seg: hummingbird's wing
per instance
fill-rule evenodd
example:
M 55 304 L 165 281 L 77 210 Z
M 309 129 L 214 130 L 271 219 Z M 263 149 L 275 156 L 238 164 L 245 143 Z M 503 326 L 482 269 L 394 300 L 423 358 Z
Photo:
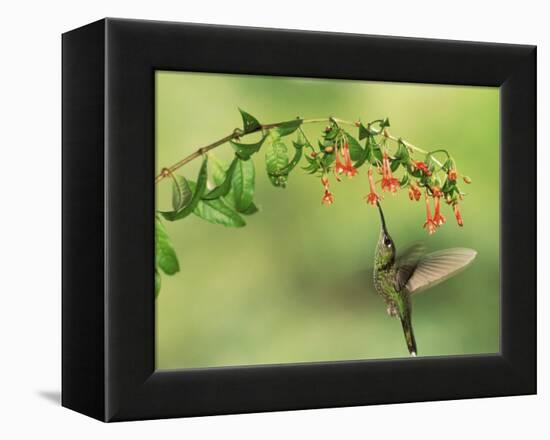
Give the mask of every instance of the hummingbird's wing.
M 409 293 L 416 293 L 433 286 L 453 276 L 468 266 L 473 261 L 477 254 L 475 250 L 464 248 L 452 248 L 435 252 L 428 254 L 419 261 L 410 277 L 406 283 L 405 287 Z
M 397 291 L 401 291 L 402 289 L 407 283 L 413 274 L 421 258 L 426 252 L 426 247 L 421 243 L 415 243 L 405 250 L 396 260 L 396 266 L 397 270 L 395 280 L 395 287 Z

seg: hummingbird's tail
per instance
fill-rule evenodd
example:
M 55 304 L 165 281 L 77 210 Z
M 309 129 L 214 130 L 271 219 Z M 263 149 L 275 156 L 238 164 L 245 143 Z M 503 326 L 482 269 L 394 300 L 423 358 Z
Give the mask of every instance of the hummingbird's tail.
M 401 319 L 401 321 L 404 333 L 405 338 L 409 352 L 411 356 L 417 356 L 417 348 L 415 339 L 411 322 L 410 317 L 406 317 Z

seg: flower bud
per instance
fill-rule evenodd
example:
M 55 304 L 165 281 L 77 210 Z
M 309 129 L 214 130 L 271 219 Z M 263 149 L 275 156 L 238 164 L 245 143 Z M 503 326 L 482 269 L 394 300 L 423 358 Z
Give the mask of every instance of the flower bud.
M 463 176 L 463 179 L 466 184 L 471 184 L 472 182 L 471 178 L 468 176 Z
M 328 154 L 329 154 L 333 153 L 334 149 L 334 147 L 332 146 L 327 146 L 326 148 L 325 146 L 324 152 Z
M 448 173 L 448 177 L 449 181 L 456 181 L 457 177 L 457 173 L 456 169 L 449 169 Z

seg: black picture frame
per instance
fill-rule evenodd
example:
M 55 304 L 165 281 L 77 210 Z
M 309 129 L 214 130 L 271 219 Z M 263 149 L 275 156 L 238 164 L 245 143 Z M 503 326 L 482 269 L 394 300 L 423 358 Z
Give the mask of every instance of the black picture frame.
M 449 41 L 115 19 L 105 19 L 63 34 L 63 147 L 62 405 L 103 421 L 112 421 L 420 401 L 529 394 L 536 393 L 536 46 Z M 175 370 L 155 372 L 154 225 L 154 70 L 165 70 L 487 86 L 500 86 L 501 180 L 501 349 L 500 354 Z M 338 64 L 324 61 L 338 58 Z

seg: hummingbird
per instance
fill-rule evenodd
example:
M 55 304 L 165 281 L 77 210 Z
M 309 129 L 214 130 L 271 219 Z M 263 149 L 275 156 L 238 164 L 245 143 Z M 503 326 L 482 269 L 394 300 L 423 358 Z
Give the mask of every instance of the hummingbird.
M 397 258 L 395 243 L 388 232 L 381 205 L 377 202 L 381 220 L 381 227 L 380 234 L 375 251 L 375 263 L 373 273 L 375 291 L 385 300 L 388 316 L 397 317 L 401 322 L 407 347 L 411 356 L 417 356 L 417 348 L 412 323 L 412 309 L 411 298 L 413 294 L 431 287 L 455 275 L 469 265 L 477 255 L 477 251 L 466 248 L 450 248 L 426 254 L 424 246 L 420 244 L 413 245 Z

